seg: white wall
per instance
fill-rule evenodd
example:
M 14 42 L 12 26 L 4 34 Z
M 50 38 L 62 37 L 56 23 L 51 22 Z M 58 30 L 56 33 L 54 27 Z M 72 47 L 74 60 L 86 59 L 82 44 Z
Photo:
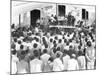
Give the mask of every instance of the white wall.
M 41 15 L 41 17 L 44 17 L 51 14 L 55 14 L 55 12 L 56 10 L 55 9 L 56 7 L 55 7 L 56 6 L 55 4 L 46 3 L 46 4 L 45 3 L 36 3 L 36 2 L 20 2 L 20 1 L 12 1 L 12 23 L 11 24 L 15 23 L 16 27 L 19 24 L 19 18 L 18 17 L 19 17 L 19 15 L 21 15 L 21 24 L 22 26 L 30 25 L 30 14 L 29 14 L 31 10 L 38 9 L 41 11 L 41 14 L 40 15 Z M 45 10 L 46 7 L 48 7 L 48 6 L 53 6 L 53 8 L 52 9 Z M 43 8 L 43 9 L 42 9 Z M 55 11 L 54 10 L 55 10 Z
M 29 12 L 23 13 L 21 15 L 21 25 L 24 26 L 30 26 L 30 10 Z

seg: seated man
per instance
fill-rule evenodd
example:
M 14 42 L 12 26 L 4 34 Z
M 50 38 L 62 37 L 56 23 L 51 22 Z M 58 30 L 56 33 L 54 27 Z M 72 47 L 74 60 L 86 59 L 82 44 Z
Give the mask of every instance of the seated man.
M 40 58 L 43 62 L 44 65 L 47 65 L 48 60 L 50 57 L 51 56 L 47 53 L 47 49 L 45 49 L 44 48 L 43 53 Z M 45 72 L 45 69 L 44 70 Z
M 30 71 L 31 73 L 42 72 L 42 66 L 43 62 L 39 59 L 39 52 L 36 50 L 33 51 L 34 57 L 35 58 L 30 61 Z
M 17 54 L 16 50 L 14 50 L 10 53 L 12 53 L 12 62 L 11 71 L 12 73 L 10 74 L 16 74 L 17 72 L 17 65 L 19 61 L 18 57 L 17 59 Z
M 61 58 L 61 54 L 60 51 L 57 51 L 56 58 L 54 59 L 53 66 L 53 71 L 63 71 L 64 70 L 64 66 L 60 58 Z
M 70 57 L 67 52 L 69 51 L 65 50 L 64 50 L 63 54 L 64 53 L 63 59 L 64 69 L 65 70 L 67 70 L 68 66 L 68 60 L 70 60 Z
M 77 55 L 73 54 L 72 53 L 71 58 L 68 62 L 68 66 L 67 70 L 79 70 L 79 66 L 77 61 L 76 58 L 75 60 L 76 56 Z
M 94 69 L 95 65 L 94 67 L 95 63 L 95 49 L 92 45 L 90 41 L 88 41 L 87 44 L 88 48 L 87 46 L 86 54 L 84 55 L 86 55 L 87 63 L 87 69 Z
M 77 59 L 78 61 L 80 71 L 81 70 L 85 70 L 86 68 L 86 63 L 85 56 L 84 56 L 82 51 L 80 51 L 79 50 Z
M 21 58 L 17 66 L 19 67 L 17 67 L 18 69 L 17 73 L 29 73 L 29 68 L 28 63 L 29 62 L 25 61 L 25 51 L 21 51 Z

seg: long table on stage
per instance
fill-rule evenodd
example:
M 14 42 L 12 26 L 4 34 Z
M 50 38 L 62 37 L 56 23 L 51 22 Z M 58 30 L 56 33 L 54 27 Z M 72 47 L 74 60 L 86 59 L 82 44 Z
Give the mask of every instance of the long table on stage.
M 68 32 L 74 32 L 74 31 L 77 27 L 72 26 L 68 26 L 62 25 L 64 26 L 58 25 L 51 25 L 50 24 L 49 29 L 51 32 L 56 32 L 57 33 L 63 30 L 63 31 Z
M 48 26 L 51 28 L 77 28 L 74 26 L 68 26 L 62 25 L 64 26 L 58 25 L 55 26 L 53 25 Z

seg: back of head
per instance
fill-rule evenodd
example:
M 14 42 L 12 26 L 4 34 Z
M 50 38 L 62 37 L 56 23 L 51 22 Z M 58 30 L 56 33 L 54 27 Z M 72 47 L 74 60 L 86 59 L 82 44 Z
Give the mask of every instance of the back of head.
M 25 51 L 21 51 L 21 55 L 25 55 L 27 53 Z
M 12 30 L 15 26 L 15 24 L 12 24 L 11 26 Z
M 78 51 L 78 56 L 82 56 L 83 52 L 82 54 L 82 51 Z
M 80 44 L 78 47 L 79 51 L 81 48 Z
M 55 36 L 55 40 L 59 39 L 57 38 L 59 37 Z
M 38 57 L 39 56 L 39 52 L 36 50 L 33 51 L 34 57 Z
M 48 60 L 48 61 L 53 62 L 54 58 L 53 60 L 53 57 L 50 57 Z
M 64 48 L 63 54 L 67 54 L 67 50 L 65 49 Z
M 19 39 L 18 44 L 21 44 L 21 41 Z
M 90 41 L 88 41 L 87 44 L 88 47 L 91 47 L 92 46 Z
M 47 49 L 45 49 L 44 48 L 43 53 L 47 53 Z
M 35 42 L 39 42 L 39 39 L 36 37 L 33 38 L 37 41 Z
M 51 37 L 50 42 L 53 42 L 53 39 Z
M 62 38 L 63 39 L 65 39 L 64 35 Z
M 20 45 L 20 49 L 23 49 L 25 47 L 22 45 Z
M 55 54 L 57 50 L 56 49 L 55 47 L 53 50 L 53 51 Z
M 68 42 L 66 41 L 68 40 L 64 39 L 64 43 Z
M 33 46 L 34 48 L 38 48 L 36 47 L 38 46 L 35 42 Z
M 58 42 L 61 43 L 62 41 L 60 38 Z
M 23 42 L 26 42 L 26 38 L 25 39 L 24 37 Z
M 69 49 L 72 49 L 74 47 L 71 45 L 70 44 Z
M 54 44 L 55 49 L 57 46 L 57 44 Z
M 25 51 L 21 51 L 21 60 L 25 58 L 26 51 L 25 53 Z
M 60 53 L 57 53 L 56 56 L 58 59 L 60 57 Z
M 60 47 L 57 47 L 57 51 L 60 51 Z
M 14 42 L 17 42 L 17 38 L 14 38 Z
M 76 54 L 73 53 L 71 56 L 71 58 L 76 58 Z
M 67 47 L 69 44 L 69 42 L 66 42 Z
M 48 45 L 46 43 L 45 48 L 48 48 Z
M 12 50 L 11 52 L 14 56 L 17 52 L 16 50 Z
M 53 44 L 56 44 L 56 41 L 54 39 Z
M 14 49 L 15 49 L 16 45 L 15 44 L 11 44 L 11 48 Z

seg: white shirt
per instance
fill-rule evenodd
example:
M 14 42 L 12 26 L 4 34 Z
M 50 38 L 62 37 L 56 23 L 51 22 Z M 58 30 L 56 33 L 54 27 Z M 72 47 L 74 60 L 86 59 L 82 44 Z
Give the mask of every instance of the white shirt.
M 41 67 L 43 62 L 42 61 L 38 59 L 33 59 L 35 60 L 30 61 L 30 72 L 33 73 L 38 72 L 42 72 L 42 67 Z
M 18 67 L 18 73 L 28 73 L 28 69 L 29 69 L 28 63 L 24 60 L 22 60 L 18 63 L 17 67 L 18 65 L 17 69 Z
M 38 44 L 37 45 L 37 47 L 35 48 L 33 47 L 33 50 L 37 50 L 41 49 L 41 44 L 39 42 L 34 42 L 33 44 L 34 46 L 34 43 Z
M 63 58 L 64 70 L 67 70 L 68 66 L 68 60 L 70 60 L 70 56 L 68 55 L 64 56 Z
M 20 44 L 16 43 L 15 42 L 16 48 L 16 50 L 19 51 L 20 49 Z
M 77 60 L 73 58 L 73 59 L 68 60 L 68 69 L 66 70 L 78 70 L 79 68 Z
M 45 46 L 43 44 L 41 47 L 41 51 L 42 53 L 45 48 Z
M 36 36 L 32 34 L 30 37 L 33 38 Z
M 35 28 L 35 32 L 38 33 L 39 31 L 39 30 L 36 26 Z
M 12 69 L 11 67 L 12 72 L 11 70 L 12 74 L 16 74 L 17 70 L 17 64 L 19 60 L 18 59 L 15 55 L 12 55 L 12 67 L 11 65 Z
M 21 36 L 19 39 L 19 40 L 23 40 L 25 38 Z
M 61 58 L 56 58 L 53 63 L 53 71 L 62 71 L 64 68 L 64 66 L 61 60 L 59 59 Z
M 64 49 L 69 50 L 69 46 L 65 46 Z
M 58 39 L 62 39 L 63 36 L 61 35 L 57 35 Z
M 86 69 L 86 61 L 84 56 L 80 56 L 76 59 L 78 60 L 79 68 L 79 69 L 83 70 L 81 69 Z
M 22 45 L 24 45 L 23 51 L 24 50 L 28 49 L 27 48 L 27 43 L 26 42 L 22 42 Z
M 31 43 L 27 43 L 27 45 L 31 51 L 32 47 L 33 49 L 33 44 Z
M 40 57 L 43 62 L 46 63 L 47 63 L 47 62 L 50 57 L 50 55 L 46 53 L 42 55 L 40 56 L 42 57 Z
M 74 34 L 73 32 L 71 35 L 70 33 L 69 39 L 72 39 Z
M 87 67 L 89 62 L 91 64 L 95 62 L 95 51 L 94 47 L 89 47 L 91 48 L 87 48 L 86 52 L 85 56 L 86 54 L 87 62 Z M 91 66 L 90 65 L 90 67 L 91 67 Z

